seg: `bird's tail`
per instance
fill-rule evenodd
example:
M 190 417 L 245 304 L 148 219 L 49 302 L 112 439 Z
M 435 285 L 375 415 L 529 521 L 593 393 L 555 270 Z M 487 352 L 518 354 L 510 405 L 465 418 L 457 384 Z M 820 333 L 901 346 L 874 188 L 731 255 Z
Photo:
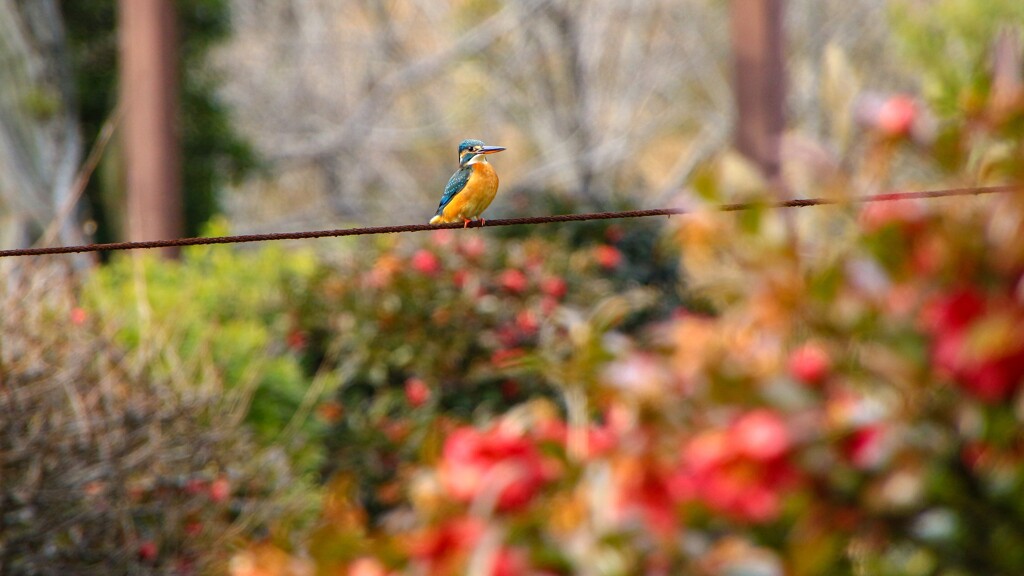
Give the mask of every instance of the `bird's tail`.
M 429 224 L 437 224 L 442 222 L 442 216 L 441 214 L 437 214 L 430 219 Z

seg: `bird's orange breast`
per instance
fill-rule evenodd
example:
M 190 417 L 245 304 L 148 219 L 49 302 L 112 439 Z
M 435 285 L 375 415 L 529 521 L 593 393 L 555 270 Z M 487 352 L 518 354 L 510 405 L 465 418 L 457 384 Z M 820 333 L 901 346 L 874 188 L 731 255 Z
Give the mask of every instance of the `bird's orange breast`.
M 472 165 L 473 171 L 464 189 L 454 196 L 451 201 L 443 210 L 444 222 L 452 222 L 461 220 L 478 218 L 493 200 L 497 193 L 499 182 L 497 174 L 491 165 L 485 162 L 479 162 Z

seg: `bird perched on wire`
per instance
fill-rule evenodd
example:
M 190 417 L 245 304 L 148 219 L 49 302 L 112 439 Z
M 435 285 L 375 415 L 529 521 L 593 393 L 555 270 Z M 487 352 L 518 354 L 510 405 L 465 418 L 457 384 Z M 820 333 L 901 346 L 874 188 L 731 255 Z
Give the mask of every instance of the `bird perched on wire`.
M 482 224 L 486 222 L 480 216 L 492 202 L 497 192 L 499 182 L 496 172 L 487 160 L 487 155 L 503 151 L 505 147 L 489 146 L 478 140 L 468 139 L 461 142 L 459 146 L 459 169 L 454 173 L 446 186 L 435 215 L 430 219 L 430 224 L 457 222 L 462 220 L 466 228 L 471 221 L 479 218 Z

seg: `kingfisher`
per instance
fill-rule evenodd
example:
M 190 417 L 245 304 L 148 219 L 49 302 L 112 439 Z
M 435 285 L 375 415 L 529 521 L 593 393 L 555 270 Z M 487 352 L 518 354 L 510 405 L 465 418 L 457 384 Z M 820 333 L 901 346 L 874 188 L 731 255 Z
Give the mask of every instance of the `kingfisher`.
M 507 149 L 499 146 L 487 146 L 481 140 L 467 139 L 460 143 L 458 150 L 459 158 L 459 168 L 452 176 L 446 186 L 436 213 L 428 222 L 432 224 L 456 222 L 462 220 L 466 228 L 470 222 L 479 218 L 482 226 L 486 221 L 480 216 L 491 203 L 496 195 L 499 183 L 496 172 L 487 160 L 486 156 Z

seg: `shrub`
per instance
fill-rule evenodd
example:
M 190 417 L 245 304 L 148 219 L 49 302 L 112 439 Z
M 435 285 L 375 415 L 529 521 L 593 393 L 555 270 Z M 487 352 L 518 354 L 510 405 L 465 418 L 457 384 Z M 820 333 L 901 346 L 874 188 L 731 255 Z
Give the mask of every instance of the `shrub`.
M 95 309 L 81 308 L 74 293 L 77 281 L 62 264 L 20 268 L 6 278 L 2 293 L 0 367 L 0 572 L 6 574 L 103 574 L 152 573 L 192 574 L 214 569 L 225 570 L 231 544 L 252 539 L 269 519 L 286 518 L 298 508 L 288 495 L 293 476 L 281 451 L 261 448 L 242 423 L 244 412 L 223 401 L 221 384 L 213 380 L 179 380 L 180 375 L 153 369 L 144 356 L 113 343 L 111 328 Z

